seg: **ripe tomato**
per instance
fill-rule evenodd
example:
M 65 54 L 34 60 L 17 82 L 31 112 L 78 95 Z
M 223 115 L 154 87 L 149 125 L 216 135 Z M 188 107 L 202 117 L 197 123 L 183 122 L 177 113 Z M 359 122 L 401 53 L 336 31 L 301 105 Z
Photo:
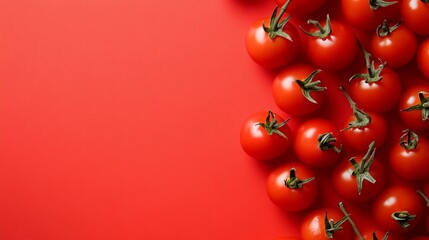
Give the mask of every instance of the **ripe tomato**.
M 395 186 L 391 186 L 382 191 L 375 199 L 372 206 L 373 217 L 378 226 L 387 231 L 394 233 L 404 233 L 409 231 L 417 225 L 422 216 L 423 208 L 420 198 L 413 187 L 404 185 L 397 185 Z
M 309 207 L 313 203 L 316 198 L 318 190 L 317 182 L 314 179 L 314 174 L 311 169 L 300 163 L 286 163 L 276 168 L 269 176 L 267 182 L 267 193 L 272 202 L 282 209 L 288 211 L 301 211 Z
M 295 135 L 293 146 L 295 154 L 299 160 L 310 166 L 317 167 L 324 167 L 332 164 L 340 158 L 340 153 L 342 148 L 341 141 L 342 143 L 341 135 L 338 129 L 334 124 L 327 120 L 315 118 L 302 123 L 299 127 Z
M 429 149 L 429 140 L 423 137 L 419 137 L 414 133 L 409 130 L 405 130 L 403 135 L 400 140 L 399 143 L 393 146 L 390 151 L 389 162 L 391 167 L 398 175 L 407 180 L 414 181 L 428 179 L 429 177 L 429 169 L 427 166 L 427 149 Z
M 419 193 L 420 197 L 422 203 L 425 207 L 424 224 L 424 228 L 425 226 L 426 233 L 429 233 L 429 192 L 429 179 L 424 181 L 423 181 L 420 187 L 421 188 L 416 191 Z
M 399 67 L 404 65 L 411 61 L 414 56 L 417 49 L 417 39 L 414 33 L 407 27 L 400 22 L 397 24 L 391 27 L 388 26 L 387 21 L 384 21 L 383 24 L 378 27 L 376 32 L 371 36 L 370 43 L 370 49 L 374 56 L 386 62 L 388 67 Z
M 291 130 L 286 124 L 288 121 L 270 111 L 268 113 L 264 112 L 258 112 L 248 118 L 242 126 L 240 138 L 243 150 L 250 156 L 256 159 L 263 160 L 269 160 L 280 156 L 288 150 L 290 144 Z
M 295 15 L 306 15 L 313 12 L 317 10 L 324 4 L 326 0 L 293 0 L 287 10 L 287 12 L 292 14 Z M 286 0 L 275 0 L 278 6 L 282 6 L 285 4 Z
M 309 58 L 315 65 L 323 70 L 336 71 L 344 68 L 353 62 L 358 51 L 357 41 L 353 31 L 349 26 L 339 21 L 331 21 L 328 14 L 326 20 L 323 24 L 313 20 L 309 20 L 308 23 L 314 26 L 308 31 L 303 30 L 309 37 L 306 38 L 306 51 Z
M 429 38 L 425 40 L 419 45 L 419 47 L 417 51 L 417 55 L 416 57 L 420 72 L 428 78 L 429 78 Z
M 272 240 L 301 240 L 301 238 L 297 237 L 285 237 L 283 238 L 276 238 Z
M 338 209 L 329 207 L 325 207 L 314 210 L 306 215 L 302 221 L 301 230 L 301 238 L 304 240 L 318 240 L 339 239 L 337 240 L 351 239 L 352 234 L 352 230 L 346 221 L 345 215 Z M 326 235 L 332 235 L 332 238 L 330 238 Z M 343 229 L 339 229 L 340 226 Z
M 415 237 L 411 238 L 411 240 L 429 240 L 429 236 L 413 236 Z
M 256 21 L 251 25 L 246 37 L 245 42 L 246 49 L 249 55 L 256 63 L 265 68 L 274 69 L 282 67 L 290 63 L 294 59 L 298 52 L 300 47 L 300 38 L 297 29 L 292 25 L 288 23 L 289 18 L 281 19 L 284 13 L 290 0 L 282 7 L 279 15 L 276 15 L 278 9 L 276 8 L 271 19 L 260 19 Z
M 274 101 L 281 110 L 293 116 L 302 115 L 314 112 L 324 103 L 326 97 L 322 91 L 327 88 L 319 86 L 322 80 L 312 80 L 315 78 L 322 79 L 323 75 L 319 74 L 319 70 L 315 70 L 311 67 L 307 65 L 292 65 L 285 68 L 280 72 L 278 74 L 273 81 L 272 90 Z
M 426 26 L 429 21 L 429 4 L 425 3 L 420 0 L 402 0 L 400 8 L 401 12 L 401 17 L 404 19 L 404 23 L 414 32 L 418 34 L 425 35 L 429 35 L 429 28 Z
M 427 106 L 428 98 L 428 94 L 423 93 L 429 93 L 429 85 L 414 85 L 403 92 L 398 104 L 399 111 L 399 115 L 401 119 L 409 128 L 422 130 L 429 129 L 429 120 L 427 120 L 427 116 L 429 113 L 429 106 Z M 422 96 L 418 96 L 420 92 L 423 92 Z
M 381 6 L 385 4 L 376 4 L 382 1 L 368 0 L 341 0 L 342 8 L 342 12 L 345 19 L 352 25 L 362 30 L 369 31 L 375 31 L 376 27 L 385 19 L 392 20 L 397 20 L 399 17 L 399 5 L 394 2 L 396 1 L 385 1 L 387 6 Z

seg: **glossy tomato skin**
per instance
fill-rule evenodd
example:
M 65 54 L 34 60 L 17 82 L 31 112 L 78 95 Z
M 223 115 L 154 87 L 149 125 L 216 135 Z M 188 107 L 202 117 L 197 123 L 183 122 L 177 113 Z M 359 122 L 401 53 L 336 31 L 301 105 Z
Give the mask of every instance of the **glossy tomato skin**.
M 315 175 L 311 169 L 300 163 L 286 163 L 273 170 L 269 176 L 267 182 L 267 192 L 271 201 L 281 209 L 294 212 L 305 210 L 314 202 L 317 196 L 318 190 L 317 180 L 313 180 L 307 183 L 303 184 L 301 188 L 287 188 L 284 181 L 290 177 L 290 171 L 293 167 L 296 171 L 296 177 L 300 179 L 301 181 L 307 179 L 314 178 Z
M 304 240 L 321 240 L 336 239 L 338 240 L 351 239 L 352 235 L 352 231 L 347 221 L 342 225 L 344 229 L 334 232 L 334 238 L 328 238 L 325 233 L 325 227 L 324 220 L 326 211 L 328 215 L 328 219 L 332 219 L 337 223 L 344 215 L 339 209 L 335 208 L 325 207 L 327 208 L 320 208 L 307 213 L 302 222 L 301 229 L 301 238 Z
M 417 51 L 417 55 L 416 57 L 420 72 L 427 78 L 429 78 L 429 38 L 428 38 L 422 42 L 419 46 L 418 50 Z
M 251 116 L 246 120 L 242 126 L 240 135 L 240 139 L 241 145 L 243 149 L 247 154 L 253 158 L 260 160 L 268 160 L 273 159 L 280 156 L 285 153 L 288 149 L 290 144 L 292 135 L 289 127 L 287 124 L 278 129 L 278 130 L 288 137 L 286 138 L 274 133 L 269 135 L 264 127 L 257 124 L 260 123 L 264 123 L 267 116 L 267 112 L 257 112 Z M 274 114 L 279 124 L 284 121 L 284 118 L 276 114 Z
M 398 107 L 399 115 L 401 119 L 410 129 L 423 130 L 429 129 L 429 121 L 422 121 L 422 112 L 418 110 L 410 111 L 402 111 L 402 110 L 420 103 L 418 95 L 419 91 L 429 92 L 429 85 L 414 85 L 403 92 L 398 103 Z
M 414 32 L 421 35 L 429 35 L 429 28 L 426 26 L 429 21 L 429 4 L 425 4 L 420 0 L 402 0 L 401 5 L 401 16 L 403 19 L 405 24 Z
M 359 152 L 364 153 L 367 151 L 368 147 L 372 141 L 375 141 L 377 148 L 381 147 L 384 143 L 386 139 L 388 134 L 388 130 L 387 123 L 381 115 L 375 113 L 367 112 L 371 118 L 371 122 L 368 126 L 360 128 L 352 128 L 341 132 L 343 141 L 347 149 L 352 149 Z M 353 121 L 356 118 L 351 114 L 346 120 L 342 127 L 346 128 L 349 122 Z
M 295 15 L 306 15 L 310 13 L 314 12 L 320 8 L 325 4 L 326 0 L 292 0 L 289 6 L 288 7 L 287 12 L 292 14 Z M 275 0 L 276 4 L 280 7 L 284 5 L 286 1 L 287 0 Z
M 418 223 L 422 217 L 423 209 L 422 205 L 421 200 L 414 187 L 406 185 L 394 185 L 396 186 L 391 186 L 383 190 L 375 199 L 372 204 L 373 217 L 377 225 L 386 231 L 400 234 L 408 232 L 412 230 Z M 416 215 L 416 219 L 407 222 L 411 225 L 407 228 L 402 227 L 397 221 L 392 218 L 392 214 L 396 212 L 401 212 L 403 211 L 408 211 L 409 214 Z
M 388 35 L 383 37 L 379 36 L 375 33 L 372 34 L 370 41 L 370 50 L 374 57 L 381 59 L 383 62 L 387 62 L 387 67 L 399 67 L 404 65 L 411 61 L 415 54 L 417 49 L 417 38 L 413 32 L 404 25 L 402 23 L 398 28 L 394 30 Z
M 316 119 L 311 119 L 301 124 L 298 129 L 295 135 L 293 146 L 294 152 L 298 159 L 303 162 L 307 165 L 314 167 L 325 167 L 333 164 L 340 158 L 341 154 L 336 152 L 332 149 L 323 150 L 319 148 L 319 143 L 318 138 L 321 134 L 330 133 L 338 140 L 332 143 L 338 149 L 342 149 L 342 138 L 339 130 L 334 124 L 327 120 L 315 118 Z
M 393 70 L 387 67 L 384 67 L 380 76 L 383 78 L 379 81 L 371 83 L 367 83 L 365 79 L 353 79 L 350 83 L 349 91 L 352 98 L 356 103 L 358 107 L 363 110 L 372 112 L 381 113 L 387 112 L 395 107 L 400 97 L 402 89 L 401 81 L 397 73 Z M 366 71 L 366 69 L 362 69 L 362 73 Z
M 278 36 L 272 39 L 268 35 L 264 30 L 262 26 L 263 22 L 267 27 L 270 22 L 269 18 L 256 20 L 250 27 L 246 36 L 245 43 L 246 49 L 251 59 L 264 68 L 271 69 L 277 69 L 290 63 L 298 53 L 300 48 L 300 37 L 298 31 L 291 23 L 287 23 L 283 28 L 283 32 L 288 33 L 293 41 L 289 41 L 288 39 Z
M 334 71 L 340 70 L 351 64 L 354 60 L 358 51 L 357 41 L 353 31 L 347 24 L 344 24 L 339 21 L 331 20 L 331 33 L 325 38 L 306 36 L 306 50 L 308 57 L 314 65 L 323 70 Z M 313 32 L 317 30 L 315 26 L 308 31 Z M 323 27 L 327 23 L 322 23 Z
M 272 85 L 272 92 L 275 103 L 281 110 L 293 116 L 304 115 L 314 112 L 319 109 L 324 102 L 326 97 L 324 92 L 311 92 L 310 95 L 317 103 L 310 102 L 309 100 L 304 97 L 301 87 L 294 80 L 304 80 L 316 69 L 307 65 L 299 64 L 295 64 L 285 68 L 277 74 Z M 323 86 L 323 72 L 316 74 L 314 80 L 318 79 L 321 80 Z
M 384 19 L 391 20 L 399 20 L 399 4 L 394 4 L 387 7 L 380 7 L 375 10 L 371 10 L 370 5 L 368 0 L 341 0 L 342 13 L 344 17 L 350 24 L 359 29 L 366 31 L 375 31 L 377 27 Z
M 356 176 L 353 176 L 350 171 L 353 171 L 353 167 L 349 161 L 350 158 L 342 158 L 335 166 L 332 172 L 332 178 L 331 182 L 337 194 L 343 199 L 348 200 L 354 202 L 366 202 L 372 199 L 378 195 L 383 189 L 385 185 L 386 181 L 386 176 L 383 164 L 382 164 L 378 158 L 374 158 L 371 166 L 369 172 L 372 177 L 377 181 L 373 184 L 366 180 L 363 181 L 363 185 L 362 187 L 361 194 L 358 194 L 358 190 Z M 364 155 L 359 155 L 355 158 L 358 163 L 360 163 Z
M 411 181 L 415 181 L 424 180 L 429 178 L 429 169 L 427 166 L 428 160 L 427 149 L 429 149 L 429 140 L 423 137 L 419 137 L 418 143 L 415 149 L 407 150 L 400 146 L 399 142 L 391 148 L 389 158 L 389 162 L 391 167 L 395 172 L 398 175 L 404 179 Z

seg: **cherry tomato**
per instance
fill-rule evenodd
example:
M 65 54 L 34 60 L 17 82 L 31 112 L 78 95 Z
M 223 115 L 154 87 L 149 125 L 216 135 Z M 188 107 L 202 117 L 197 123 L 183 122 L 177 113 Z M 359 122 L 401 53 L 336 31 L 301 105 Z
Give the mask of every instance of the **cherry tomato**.
M 291 131 L 283 118 L 270 111 L 268 113 L 264 112 L 258 112 L 248 118 L 242 126 L 240 138 L 243 150 L 250 156 L 256 159 L 263 160 L 269 160 L 280 156 L 288 150 L 290 143 Z
M 324 24 L 313 20 L 307 21 L 314 26 L 308 31 L 303 31 L 308 35 L 306 39 L 306 45 L 305 45 L 307 54 L 312 63 L 323 70 L 336 71 L 344 68 L 353 62 L 358 51 L 357 41 L 353 31 L 347 24 L 343 24 L 342 22 L 333 20 L 331 21 L 328 15 Z
M 429 85 L 414 85 L 403 92 L 398 104 L 399 111 L 399 115 L 401 119 L 409 128 L 414 129 L 422 130 L 429 129 L 429 120 L 427 120 L 427 115 L 429 111 L 429 106 L 426 106 L 429 99 L 427 99 L 429 95 L 424 93 L 429 93 Z M 418 93 L 422 92 L 422 94 Z
M 429 78 L 429 38 L 428 38 L 421 43 L 417 51 L 417 55 L 416 57 L 419 68 L 421 73 L 428 78 Z
M 404 22 L 411 30 L 417 34 L 424 35 L 429 35 L 429 29 L 427 25 L 429 21 L 429 4 L 425 3 L 420 0 L 402 0 L 400 8 L 401 12 L 401 17 L 403 18 Z
M 324 74 L 319 74 L 319 70 L 316 70 L 307 65 L 292 65 L 285 68 L 280 72 L 278 74 L 273 81 L 272 90 L 274 101 L 281 110 L 293 116 L 308 114 L 316 111 L 324 102 L 326 97 L 322 91 L 326 89 L 320 85 Z
M 318 189 L 317 183 L 314 179 L 314 174 L 311 169 L 300 163 L 286 163 L 276 168 L 269 176 L 267 182 L 267 193 L 272 202 L 282 209 L 288 211 L 301 211 L 309 207 L 315 200 L 317 195 Z
M 357 202 L 364 202 L 374 198 L 378 194 L 382 191 L 386 181 L 384 166 L 379 159 L 375 158 L 375 141 L 370 145 L 366 155 L 358 155 L 349 159 L 343 159 L 334 167 L 332 174 L 332 185 L 339 196 L 347 200 Z
M 249 55 L 256 63 L 265 68 L 276 69 L 284 66 L 290 63 L 295 57 L 299 51 L 300 45 L 300 37 L 296 27 L 288 23 L 289 18 L 283 19 L 282 16 L 288 4 L 285 4 L 278 15 L 271 18 L 261 19 L 257 20 L 251 25 L 246 37 L 245 42 L 246 49 Z M 274 16 L 278 12 L 276 7 Z
M 429 149 L 429 142 L 426 138 L 420 137 L 416 134 L 410 131 L 411 130 L 406 130 L 404 135 L 401 138 L 399 142 L 392 147 L 390 151 L 389 162 L 391 167 L 398 175 L 407 180 L 414 181 L 428 179 L 429 177 L 429 169 L 427 166 L 427 149 Z
M 373 217 L 378 226 L 379 226 L 384 230 L 394 233 L 404 233 L 413 229 L 418 223 L 422 216 L 423 208 L 420 198 L 413 187 L 404 185 L 397 185 L 395 186 L 391 186 L 382 191 L 375 199 L 372 206 Z
M 292 14 L 295 15 L 306 15 L 310 13 L 314 12 L 320 8 L 326 1 L 327 0 L 293 0 L 287 10 L 287 12 Z M 286 0 L 275 0 L 278 6 L 282 6 L 285 4 Z
M 379 0 L 341 0 L 342 8 L 342 12 L 344 17 L 349 23 L 357 28 L 367 31 L 375 31 L 376 27 L 385 19 L 392 20 L 397 20 L 399 17 L 399 4 L 395 4 L 394 1 L 383 1 L 392 5 L 387 6 L 383 7 L 378 4 Z
M 315 118 L 302 123 L 299 127 L 295 135 L 293 146 L 295 154 L 299 160 L 310 166 L 317 167 L 323 167 L 331 165 L 339 159 L 342 147 L 341 143 L 342 143 L 341 135 L 338 129 L 334 124 L 327 120 Z
M 392 67 L 399 67 L 404 65 L 411 61 L 414 56 L 417 49 L 417 39 L 415 35 L 409 28 L 404 25 L 400 23 L 394 25 L 390 27 L 388 26 L 387 21 L 384 21 L 382 25 L 380 25 L 376 32 L 371 36 L 370 45 L 370 49 L 375 57 L 387 62 L 387 66 Z

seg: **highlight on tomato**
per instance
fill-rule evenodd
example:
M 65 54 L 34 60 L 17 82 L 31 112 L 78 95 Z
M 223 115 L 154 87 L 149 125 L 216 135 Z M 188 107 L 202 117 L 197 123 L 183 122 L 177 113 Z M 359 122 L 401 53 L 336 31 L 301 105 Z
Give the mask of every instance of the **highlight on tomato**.
M 411 30 L 417 34 L 422 35 L 429 35 L 429 29 L 427 25 L 429 21 L 429 1 L 425 0 L 402 0 L 400 7 L 401 16 L 404 20 L 404 22 Z
M 424 130 L 429 129 L 429 92 L 429 85 L 414 85 L 403 92 L 398 104 L 400 118 L 409 128 L 419 130 Z

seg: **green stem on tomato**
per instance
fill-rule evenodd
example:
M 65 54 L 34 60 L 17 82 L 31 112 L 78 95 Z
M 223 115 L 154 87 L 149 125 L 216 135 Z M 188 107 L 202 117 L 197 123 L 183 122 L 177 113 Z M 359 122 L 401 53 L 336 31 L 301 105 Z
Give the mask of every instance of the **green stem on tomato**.
M 429 93 L 421 91 L 420 91 L 418 95 L 420 100 L 420 103 L 401 110 L 402 111 L 421 111 L 422 113 L 422 120 L 426 122 L 428 120 L 429 116 L 429 96 L 427 97 L 423 96 L 426 94 L 426 95 L 429 94 Z
M 268 35 L 271 39 L 273 39 L 278 36 L 286 39 L 292 42 L 292 38 L 288 34 L 283 31 L 284 26 L 285 26 L 291 17 L 290 15 L 284 19 L 280 22 L 280 20 L 286 11 L 291 1 L 292 0 L 287 0 L 280 10 L 280 12 L 277 16 L 278 6 L 275 8 L 270 19 L 270 23 L 268 27 L 266 26 L 264 21 L 262 22 L 262 26 L 264 30 Z
M 371 62 L 371 54 L 365 50 L 360 42 L 358 40 L 358 44 L 362 51 L 363 51 L 366 64 L 367 72 L 365 73 L 358 73 L 353 75 L 349 78 L 349 82 L 355 79 L 364 79 L 366 83 L 373 83 L 381 81 L 383 77 L 382 78 L 381 73 L 384 68 L 386 64 L 386 62 L 381 62 L 377 69 L 376 67 L 375 69 L 375 62 L 372 60 Z
M 337 138 L 334 137 L 332 132 L 328 132 L 326 133 L 320 134 L 317 139 L 318 139 L 318 148 L 323 151 L 327 151 L 332 149 L 334 151 L 337 153 L 341 153 L 343 147 L 341 144 L 339 148 L 332 144 L 333 143 L 337 141 Z
M 351 98 L 344 88 L 345 87 L 340 86 L 340 90 L 343 92 L 347 99 L 353 111 L 354 117 L 355 115 L 355 120 L 351 122 L 348 123 L 348 127 L 345 128 L 340 131 L 343 131 L 348 130 L 354 128 L 360 128 L 368 126 L 371 122 L 371 117 L 366 113 L 362 110 L 357 108 L 356 104 Z
M 401 136 L 400 141 L 400 146 L 404 148 L 406 150 L 413 150 L 417 147 L 418 141 L 419 139 L 417 134 L 408 129 L 407 129 L 402 132 L 405 133 Z
M 284 181 L 287 188 L 295 189 L 302 188 L 304 184 L 310 182 L 316 178 L 314 177 L 302 180 L 297 177 L 296 174 L 296 170 L 295 168 L 291 168 L 290 170 L 289 177 L 286 179 Z
M 317 104 L 317 101 L 312 98 L 310 94 L 312 92 L 318 92 L 326 90 L 328 88 L 320 86 L 321 82 L 320 80 L 313 81 L 313 79 L 317 73 L 318 74 L 321 70 L 320 69 L 316 69 L 306 78 L 303 80 L 295 80 L 295 81 L 299 86 L 301 89 L 303 96 L 309 101 L 313 103 Z
M 356 177 L 357 186 L 359 195 L 361 194 L 363 186 L 363 181 L 366 180 L 373 184 L 376 182 L 376 181 L 369 171 L 372 163 L 374 161 L 375 151 L 376 151 L 375 146 L 375 141 L 374 141 L 370 143 L 370 144 L 367 152 L 360 162 L 361 163 L 356 162 L 354 157 L 349 160 L 351 164 L 352 164 L 354 169 L 350 170 L 350 174 Z
M 402 19 L 397 23 L 394 25 L 390 27 L 389 27 L 386 19 L 384 19 L 382 24 L 377 27 L 376 32 L 377 36 L 381 37 L 385 37 L 389 35 L 399 27 L 402 22 Z
M 260 122 L 255 124 L 258 125 L 262 127 L 266 130 L 268 135 L 277 134 L 281 136 L 282 137 L 287 139 L 287 136 L 278 129 L 282 127 L 291 119 L 289 118 L 284 121 L 280 123 L 278 123 L 278 121 L 275 115 L 272 111 L 268 111 L 268 113 L 264 123 Z
M 390 2 L 382 0 L 369 0 L 370 7 L 372 10 L 376 10 L 381 7 L 387 7 L 397 3 L 397 1 Z
M 426 206 L 429 207 L 429 197 L 424 194 L 421 190 L 417 190 L 417 193 L 421 195 L 419 196 L 423 196 L 422 197 L 426 202 Z
M 350 215 L 346 210 L 343 203 L 342 202 L 338 202 L 340 203 L 338 204 L 340 209 L 345 216 L 346 218 L 346 220 L 348 220 L 353 229 L 356 234 L 356 236 L 360 239 L 358 240 L 362 240 L 364 239 L 360 233 L 356 225 L 350 216 Z
M 382 240 L 387 240 L 389 235 L 389 232 L 386 232 Z M 373 238 L 373 240 L 378 240 L 377 235 L 376 237 L 376 232 L 373 232 L 372 236 Z
M 331 28 L 331 24 L 329 14 L 328 14 L 326 18 L 325 26 L 322 26 L 319 22 L 315 20 L 311 20 L 311 19 L 307 21 L 307 24 L 311 24 L 315 26 L 318 30 L 319 31 L 309 32 L 307 31 L 300 26 L 299 27 L 305 34 L 312 37 L 316 37 L 320 39 L 323 39 L 330 35 L 332 31 Z
M 393 213 L 392 212 L 391 218 L 396 221 L 404 228 L 408 228 L 410 225 L 409 221 L 414 220 L 416 219 L 416 215 L 414 215 L 410 214 L 408 211 L 397 211 Z

